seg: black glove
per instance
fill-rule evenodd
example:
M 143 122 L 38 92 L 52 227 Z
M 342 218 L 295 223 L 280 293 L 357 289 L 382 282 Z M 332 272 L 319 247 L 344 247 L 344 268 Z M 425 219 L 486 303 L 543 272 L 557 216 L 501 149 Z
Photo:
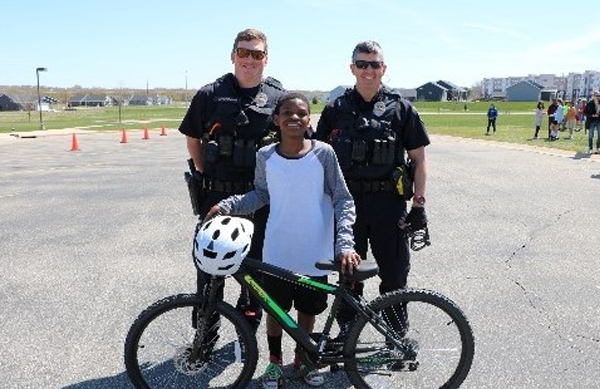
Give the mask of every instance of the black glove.
M 406 217 L 400 220 L 399 225 L 402 230 L 408 227 L 409 230 L 413 232 L 425 229 L 427 226 L 427 218 L 426 213 L 424 207 L 412 207 L 411 211 L 410 211 Z

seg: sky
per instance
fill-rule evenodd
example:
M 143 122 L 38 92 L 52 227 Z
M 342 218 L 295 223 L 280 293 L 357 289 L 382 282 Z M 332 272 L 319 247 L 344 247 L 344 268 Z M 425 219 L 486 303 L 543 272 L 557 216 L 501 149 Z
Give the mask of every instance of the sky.
M 45 67 L 49 70 L 40 74 L 40 85 L 57 87 L 150 88 L 186 88 L 194 90 L 233 70 L 230 57 L 233 41 L 238 32 L 249 27 L 260 29 L 268 36 L 269 57 L 265 74 L 280 80 L 287 89 L 328 91 L 339 85 L 352 85 L 355 81 L 349 69 L 353 47 L 362 40 L 375 40 L 381 44 L 388 69 L 383 81 L 393 87 L 415 88 L 427 82 L 442 79 L 468 88 L 485 78 L 549 73 L 558 75 L 589 70 L 600 71 L 600 18 L 598 13 L 566 1 L 496 1 L 431 0 L 422 2 L 399 0 L 331 0 L 217 1 L 155 0 L 53 1 L 5 1 L 0 8 L 0 16 L 3 38 L 0 44 L 0 85 L 36 85 L 36 67 Z

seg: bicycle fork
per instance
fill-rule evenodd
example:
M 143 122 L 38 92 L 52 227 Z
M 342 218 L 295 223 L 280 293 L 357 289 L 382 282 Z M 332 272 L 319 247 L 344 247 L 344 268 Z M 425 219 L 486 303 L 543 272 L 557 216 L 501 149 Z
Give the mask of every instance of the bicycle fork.
M 215 317 L 216 313 L 216 304 L 219 298 L 218 295 L 220 288 L 224 281 L 223 277 L 212 276 L 210 282 L 206 285 L 203 296 L 202 304 L 197 311 L 197 325 L 196 331 L 192 345 L 192 349 L 189 357 L 191 361 L 208 361 L 211 355 L 213 347 L 218 338 L 219 317 Z M 214 331 L 214 335 L 210 333 Z

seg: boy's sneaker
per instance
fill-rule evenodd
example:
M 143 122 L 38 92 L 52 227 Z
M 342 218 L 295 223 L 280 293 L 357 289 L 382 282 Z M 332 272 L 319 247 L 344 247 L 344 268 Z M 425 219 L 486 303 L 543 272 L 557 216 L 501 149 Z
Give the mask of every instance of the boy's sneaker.
M 308 368 L 303 364 L 297 355 L 294 360 L 293 366 L 299 376 L 302 376 L 305 382 L 309 385 L 313 387 L 318 387 L 324 385 L 324 377 L 322 373 L 318 370 L 308 371 Z
M 272 356 L 270 358 L 270 362 L 265 371 L 262 377 L 262 384 L 264 389 L 279 389 L 283 382 L 282 364 L 282 360 Z

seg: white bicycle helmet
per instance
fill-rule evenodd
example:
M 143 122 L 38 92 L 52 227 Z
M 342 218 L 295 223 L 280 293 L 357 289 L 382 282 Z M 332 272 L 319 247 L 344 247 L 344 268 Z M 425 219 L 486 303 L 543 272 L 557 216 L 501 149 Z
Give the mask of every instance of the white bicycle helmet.
M 254 230 L 253 223 L 248 220 L 242 218 L 229 216 L 218 216 L 206 222 L 203 226 L 199 224 L 194 241 L 193 256 L 196 265 L 200 270 L 213 275 L 230 275 L 236 273 L 249 251 Z

